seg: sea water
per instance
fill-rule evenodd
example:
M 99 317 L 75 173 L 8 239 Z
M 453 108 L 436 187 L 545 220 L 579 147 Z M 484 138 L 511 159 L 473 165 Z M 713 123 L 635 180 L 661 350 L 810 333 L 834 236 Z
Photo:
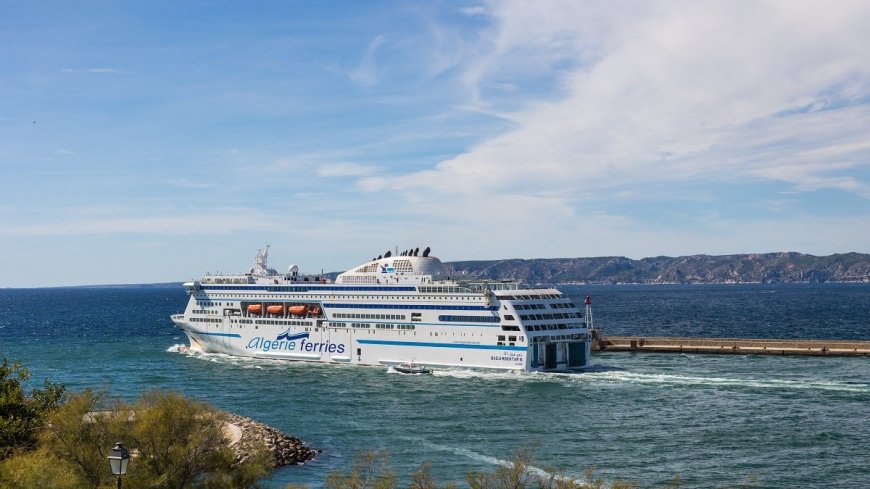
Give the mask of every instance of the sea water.
M 296 482 L 319 488 L 328 473 L 349 468 L 355 454 L 363 450 L 386 450 L 403 486 L 421 462 L 430 461 L 436 479 L 464 484 L 466 472 L 491 470 L 510 459 L 519 447 L 531 447 L 537 468 L 557 467 L 578 478 L 588 466 L 607 479 L 622 477 L 652 488 L 680 476 L 684 487 L 724 487 L 747 483 L 756 487 L 870 487 L 870 358 L 604 353 L 592 355 L 592 367 L 582 374 L 534 374 L 451 370 L 428 376 L 404 376 L 381 368 L 307 364 L 178 352 L 185 339 L 167 317 L 184 309 L 187 297 L 180 286 L 0 290 L 0 355 L 19 360 L 33 372 L 33 388 L 45 378 L 66 384 L 71 391 L 95 386 L 127 399 L 152 388 L 171 389 L 274 426 L 322 451 L 312 463 L 277 470 L 265 485 L 277 488 Z M 608 334 L 780 338 L 870 339 L 870 285 L 819 285 L 649 286 L 562 287 L 579 305 L 586 294 L 592 295 L 595 322 Z

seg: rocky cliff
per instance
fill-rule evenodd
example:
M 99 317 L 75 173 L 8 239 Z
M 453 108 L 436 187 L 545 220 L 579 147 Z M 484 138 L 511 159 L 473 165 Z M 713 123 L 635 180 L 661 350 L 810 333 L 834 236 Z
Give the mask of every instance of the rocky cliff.
M 624 257 L 566 258 L 544 259 L 511 259 L 480 261 L 461 261 L 445 263 L 453 275 L 480 278 L 505 278 L 518 279 L 528 283 L 585 283 L 606 284 L 623 283 L 654 284 L 677 283 L 681 284 L 700 283 L 777 283 L 870 282 L 870 255 L 858 253 L 835 254 L 828 256 L 816 256 L 793 252 L 729 255 L 720 256 L 698 255 L 675 257 L 654 257 L 635 260 Z

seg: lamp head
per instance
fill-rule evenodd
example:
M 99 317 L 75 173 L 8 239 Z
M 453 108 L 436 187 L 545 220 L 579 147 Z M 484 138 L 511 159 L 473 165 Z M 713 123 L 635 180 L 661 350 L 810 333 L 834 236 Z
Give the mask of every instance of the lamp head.
M 130 458 L 130 454 L 127 448 L 125 448 L 119 441 L 112 450 L 108 458 L 113 475 L 117 476 L 121 476 L 126 474 Z

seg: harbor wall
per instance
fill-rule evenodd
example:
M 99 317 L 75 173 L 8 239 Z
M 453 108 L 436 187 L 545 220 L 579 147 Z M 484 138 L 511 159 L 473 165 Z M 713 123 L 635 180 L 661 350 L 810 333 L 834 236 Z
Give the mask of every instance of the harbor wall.
M 639 336 L 605 336 L 599 331 L 593 337 L 592 351 L 625 352 L 694 353 L 723 354 L 742 354 L 833 356 L 870 356 L 870 341 L 758 339 L 726 338 L 702 338 Z

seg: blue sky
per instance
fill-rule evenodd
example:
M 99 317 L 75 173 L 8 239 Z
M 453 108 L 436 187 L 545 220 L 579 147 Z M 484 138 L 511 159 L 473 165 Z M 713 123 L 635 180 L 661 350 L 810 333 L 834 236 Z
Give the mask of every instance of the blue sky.
M 443 260 L 624 255 L 631 257 L 795 251 L 819 255 L 870 249 L 870 2 L 601 1 L 479 2 L 49 2 L 0 0 L 0 287 L 181 281 L 210 272 L 247 270 L 258 247 L 272 243 L 272 265 L 281 270 L 293 262 L 305 271 L 341 271 L 391 249 L 429 246 Z

